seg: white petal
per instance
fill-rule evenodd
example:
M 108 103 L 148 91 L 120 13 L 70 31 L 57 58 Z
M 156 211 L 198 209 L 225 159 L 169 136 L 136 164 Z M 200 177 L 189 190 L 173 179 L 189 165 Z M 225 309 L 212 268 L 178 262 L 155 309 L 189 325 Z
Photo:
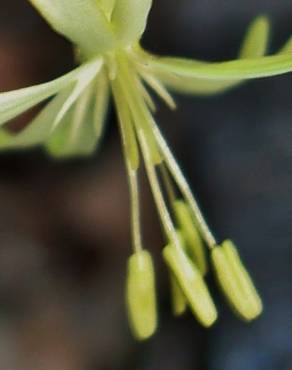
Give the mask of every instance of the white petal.
M 66 74 L 65 75 L 50 82 L 4 93 L 0 93 L 0 125 L 14 118 L 34 106 L 57 93 L 77 81 L 80 83 L 81 78 L 86 80 L 94 77 L 101 67 L 101 60 L 99 59 L 92 62 L 85 64 Z
M 112 28 L 104 13 L 99 5 L 97 0 L 29 0 L 39 11 L 42 15 L 54 29 L 54 30 L 63 35 L 81 48 L 84 53 L 88 56 L 91 56 L 100 54 L 110 50 L 115 42 L 115 39 Z

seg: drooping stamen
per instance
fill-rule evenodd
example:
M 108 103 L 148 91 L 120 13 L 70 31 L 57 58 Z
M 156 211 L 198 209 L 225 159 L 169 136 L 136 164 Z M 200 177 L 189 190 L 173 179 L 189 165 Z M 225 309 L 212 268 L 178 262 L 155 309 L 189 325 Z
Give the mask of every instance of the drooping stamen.
M 178 237 L 172 220 L 169 212 L 166 205 L 156 172 L 155 167 L 152 165 L 151 160 L 149 148 L 148 148 L 146 140 L 141 130 L 138 134 L 144 159 L 146 169 L 151 188 L 156 205 L 164 230 L 168 239 L 176 248 L 181 249 L 180 241 Z
M 163 255 L 166 262 L 172 271 L 180 286 L 188 301 L 190 308 L 201 324 L 207 327 L 211 326 L 217 320 L 217 311 L 209 292 L 206 284 L 199 270 L 190 260 L 182 249 L 178 249 L 170 244 L 164 248 Z
M 111 82 L 112 88 L 117 110 L 118 118 L 119 116 L 120 129 L 124 151 L 125 157 L 127 162 L 127 166 L 130 166 L 131 169 L 134 170 L 138 169 L 139 165 L 139 152 L 137 143 L 136 136 L 134 129 L 134 125 L 130 111 L 127 104 L 126 105 L 123 99 L 123 92 L 121 89 L 119 81 L 117 79 Z
M 169 147 L 157 126 L 153 119 L 152 122 L 152 128 L 155 134 L 156 139 L 167 166 L 182 194 L 184 196 L 192 211 L 199 231 L 202 237 L 206 242 L 208 246 L 212 249 L 216 244 L 216 240 L 207 224 L 204 218 L 197 202 L 184 176 L 173 155 Z
M 150 149 L 151 163 L 158 164 L 162 162 L 162 158 L 158 149 L 156 140 L 155 135 L 153 131 L 151 126 L 151 122 L 152 116 L 143 98 L 139 92 L 139 87 L 138 87 L 135 79 L 135 75 L 132 70 L 129 70 L 128 62 L 126 56 L 122 55 L 118 55 L 119 69 L 119 74 L 118 78 L 120 85 L 121 89 L 121 93 L 125 96 L 125 100 L 130 110 L 137 133 L 143 130 L 143 134 L 147 140 L 147 144 Z
M 149 73 L 146 72 L 140 69 L 139 73 L 146 82 L 156 93 L 169 107 L 169 108 L 173 110 L 177 108 L 176 104 L 174 100 L 170 94 L 164 86 L 159 80 Z
M 145 250 L 136 252 L 129 258 L 128 265 L 128 269 L 126 283 L 126 299 L 130 324 L 132 330 L 135 337 L 140 340 L 145 340 L 155 333 L 157 325 L 157 316 L 155 284 L 155 276 L 152 258 L 148 251 Z
M 244 266 L 234 245 L 230 240 L 227 240 L 222 243 L 222 246 L 217 246 L 212 250 L 211 255 L 218 281 L 225 295 L 231 304 L 231 305 L 243 319 L 249 321 L 255 319 L 262 311 L 263 307 L 261 299 L 258 294 L 250 276 Z
M 172 306 L 173 314 L 176 316 L 180 316 L 186 311 L 187 305 L 187 300 L 180 286 L 175 277 L 171 274 L 170 277 L 170 284 L 171 292 Z
M 207 264 L 203 243 L 195 225 L 193 221 L 191 213 L 189 208 L 187 204 L 182 200 L 176 200 L 172 203 L 174 210 L 176 219 L 180 229 L 185 239 L 186 245 L 187 250 L 192 259 L 197 265 L 201 272 L 203 276 L 206 275 L 208 269 Z

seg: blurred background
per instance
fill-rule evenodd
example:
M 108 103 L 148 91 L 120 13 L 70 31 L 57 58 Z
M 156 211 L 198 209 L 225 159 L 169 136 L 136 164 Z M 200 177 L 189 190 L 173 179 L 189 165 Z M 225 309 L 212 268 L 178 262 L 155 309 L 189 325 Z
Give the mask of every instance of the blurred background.
M 209 223 L 220 240 L 229 236 L 237 243 L 263 297 L 266 310 L 260 319 L 249 325 L 240 322 L 225 304 L 209 279 L 221 314 L 218 323 L 210 330 L 202 329 L 190 314 L 175 320 L 170 312 L 166 271 L 160 256 L 162 240 L 147 183 L 143 181 L 143 223 L 146 243 L 154 255 L 159 278 L 160 325 L 158 333 L 148 342 L 141 344 L 134 342 L 128 329 L 124 304 L 124 283 L 127 258 L 131 250 L 128 214 L 128 193 L 114 111 L 110 110 L 103 144 L 92 158 L 62 162 L 52 161 L 41 148 L 23 152 L 4 152 L 0 157 L 0 369 L 13 370 L 278 370 L 292 370 L 292 204 L 291 199 L 292 177 L 292 75 L 251 82 L 223 95 L 210 98 L 176 96 L 179 108 L 174 114 L 160 105 L 157 118 L 198 197 Z M 157 53 L 178 55 L 215 61 L 235 58 L 248 23 L 259 13 L 269 14 L 273 25 L 271 52 L 276 51 L 292 33 L 292 5 L 290 0 L 207 0 L 155 0 L 144 42 L 147 48 Z M 1 0 L 0 8 L 0 90 L 4 91 L 51 80 L 73 67 L 72 49 L 65 40 L 53 33 L 25 0 Z M 29 113 L 12 123 L 15 129 L 21 128 L 33 113 Z

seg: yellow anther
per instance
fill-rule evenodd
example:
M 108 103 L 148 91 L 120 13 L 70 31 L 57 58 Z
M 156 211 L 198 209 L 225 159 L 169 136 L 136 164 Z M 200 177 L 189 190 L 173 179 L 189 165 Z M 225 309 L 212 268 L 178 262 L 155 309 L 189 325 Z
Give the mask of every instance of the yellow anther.
M 201 324 L 207 327 L 211 326 L 217 318 L 217 313 L 216 308 L 210 295 L 206 284 L 205 283 L 199 270 L 192 262 L 184 252 L 183 249 L 179 249 L 172 245 L 167 245 L 163 251 L 163 255 L 166 262 L 172 271 L 176 279 L 186 298 L 190 308 Z
M 176 219 L 181 231 L 184 237 L 187 249 L 187 250 L 194 261 L 197 265 L 203 275 L 207 274 L 207 264 L 204 250 L 204 246 L 201 238 L 194 223 L 190 210 L 187 204 L 182 200 L 177 200 L 173 203 Z
M 227 240 L 222 243 L 222 246 L 216 246 L 212 251 L 212 259 L 217 276 L 218 281 L 224 293 L 230 302 L 232 306 L 243 319 L 249 321 L 254 319 L 261 314 L 263 308 L 261 299 L 258 294 L 249 274 L 243 265 L 235 246 L 230 240 Z
M 180 316 L 186 311 L 187 305 L 187 301 L 185 296 L 182 290 L 175 277 L 171 275 L 170 276 L 171 294 L 172 302 L 172 306 L 173 314 L 176 316 Z
M 127 285 L 126 290 L 126 296 L 129 319 L 131 328 L 134 335 L 137 339 L 142 340 L 149 338 L 155 332 L 157 325 L 156 293 L 155 290 L 155 280 L 154 269 L 151 255 L 147 251 L 143 250 L 135 253 L 129 258 L 128 265 Z

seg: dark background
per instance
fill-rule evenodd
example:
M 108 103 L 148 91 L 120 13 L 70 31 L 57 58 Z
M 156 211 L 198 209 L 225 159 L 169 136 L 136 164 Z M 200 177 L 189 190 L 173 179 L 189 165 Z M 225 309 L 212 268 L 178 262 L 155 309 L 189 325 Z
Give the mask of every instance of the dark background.
M 114 112 L 110 111 L 107 130 L 103 145 L 91 159 L 54 162 L 40 149 L 23 152 L 1 153 L 0 165 L 0 370 L 202 370 L 292 370 L 292 204 L 291 200 L 292 178 L 292 76 L 285 76 L 251 82 L 226 94 L 210 98 L 176 96 L 180 110 L 174 113 L 161 106 L 157 119 L 175 151 L 212 227 L 219 239 L 230 237 L 237 243 L 263 297 L 265 308 L 263 316 L 254 323 L 247 325 L 237 320 L 214 289 L 221 315 L 215 327 L 209 330 L 202 329 L 190 315 L 175 320 L 170 313 L 165 268 L 162 264 L 159 252 L 162 246 L 157 219 L 150 204 L 150 195 L 145 182 L 144 191 L 144 229 L 148 246 L 156 257 L 156 266 L 159 271 L 160 324 L 158 333 L 148 343 L 138 344 L 132 339 L 127 326 L 123 297 L 126 260 L 131 250 L 128 219 L 128 194 Z M 205 0 L 156 0 L 143 44 L 156 53 L 178 55 L 211 60 L 225 60 L 235 57 L 248 23 L 259 13 L 269 14 L 273 25 L 271 52 L 276 51 L 292 33 L 292 5 L 290 0 Z M 25 0 L 1 0 L 0 8 L 0 90 L 4 91 L 46 81 L 62 74 L 73 66 L 71 46 L 51 31 Z M 16 129 L 22 126 L 32 112 L 12 123 Z

